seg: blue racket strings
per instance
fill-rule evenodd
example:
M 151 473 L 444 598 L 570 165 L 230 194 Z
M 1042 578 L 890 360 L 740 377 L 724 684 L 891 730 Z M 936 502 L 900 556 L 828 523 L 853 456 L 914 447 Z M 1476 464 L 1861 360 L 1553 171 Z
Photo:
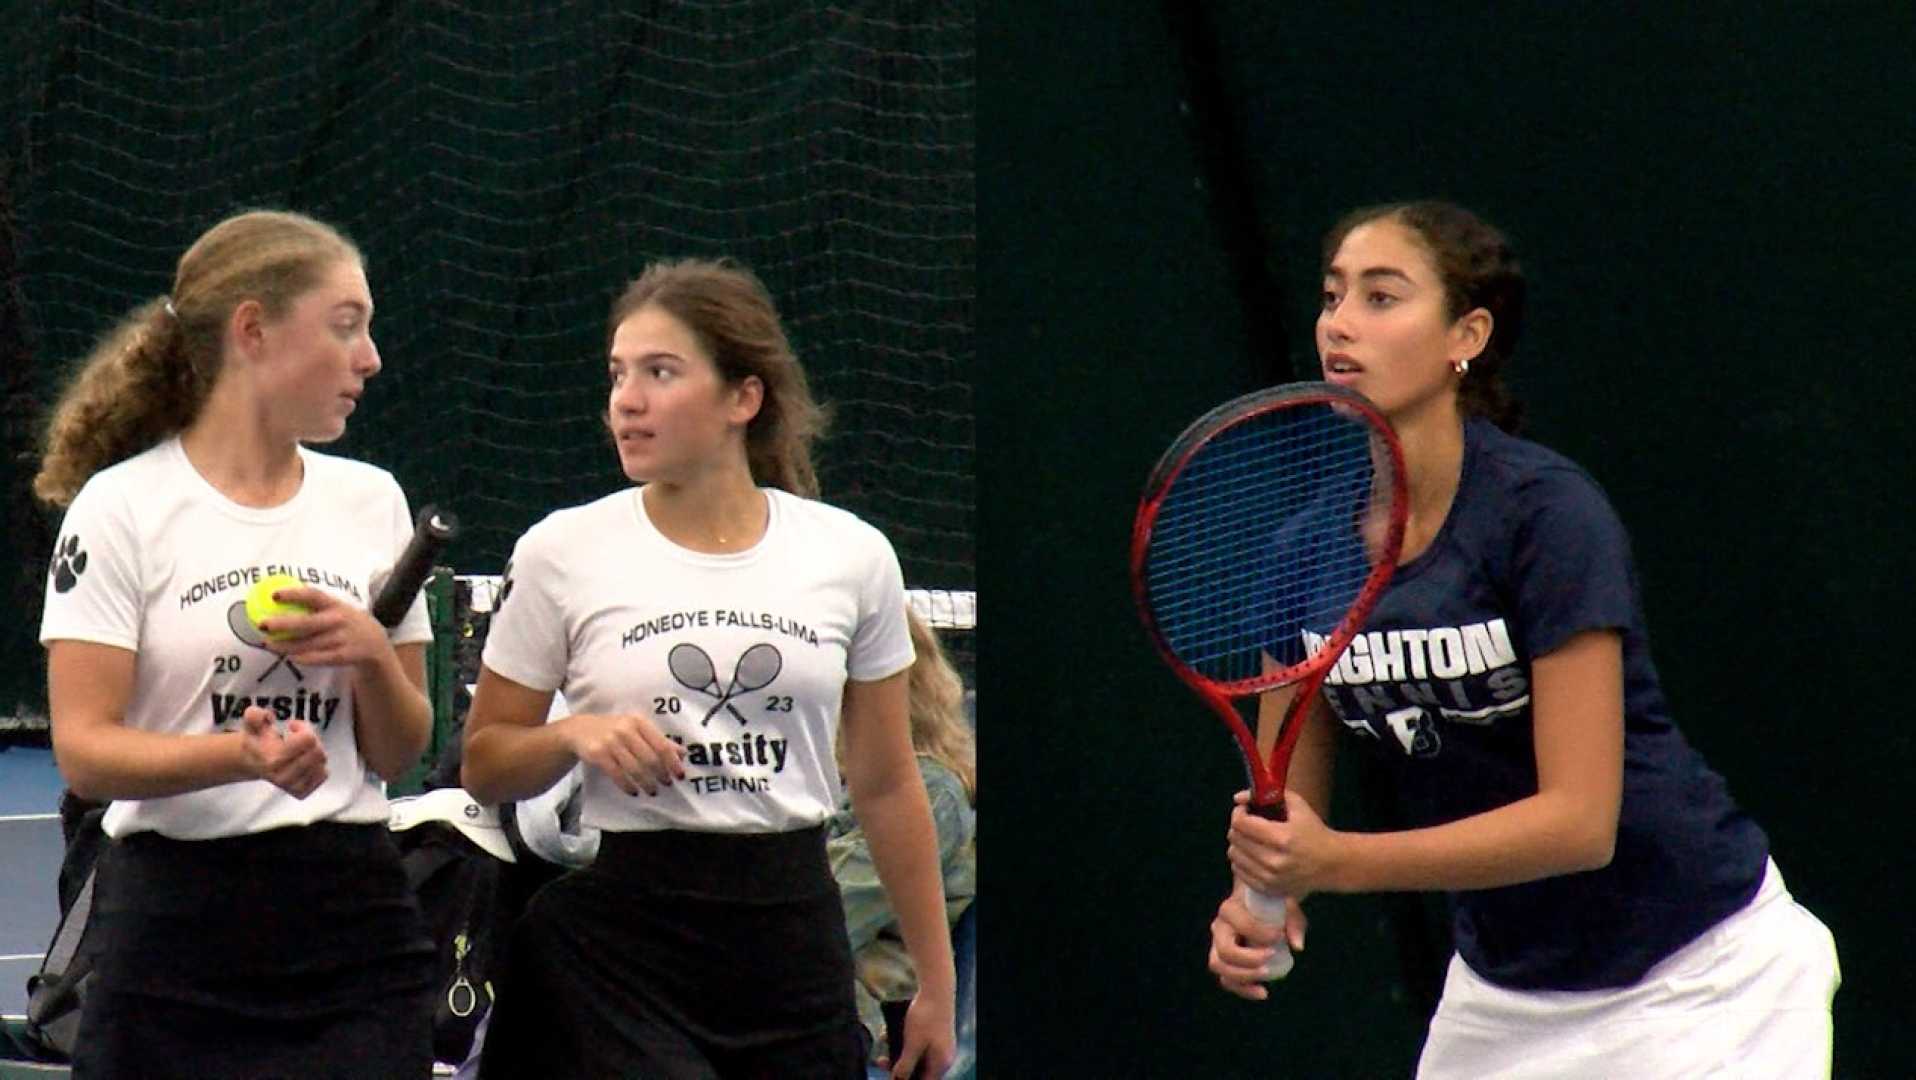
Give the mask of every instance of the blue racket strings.
M 1267 656 L 1284 669 L 1303 662 L 1353 606 L 1373 566 L 1362 532 L 1374 495 L 1373 434 L 1368 422 L 1316 402 L 1275 407 L 1228 425 L 1201 445 L 1172 479 L 1162 500 L 1144 558 L 1146 597 L 1164 642 L 1179 660 L 1215 683 L 1230 683 L 1267 674 Z

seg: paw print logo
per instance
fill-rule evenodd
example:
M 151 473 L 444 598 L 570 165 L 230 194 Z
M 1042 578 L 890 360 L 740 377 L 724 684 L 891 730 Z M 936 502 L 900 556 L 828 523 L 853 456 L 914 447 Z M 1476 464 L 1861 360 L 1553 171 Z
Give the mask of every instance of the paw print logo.
M 50 572 L 55 589 L 58 593 L 66 593 L 76 586 L 87 565 L 87 553 L 80 549 L 80 539 L 74 535 L 57 544 Z
M 512 574 L 512 567 L 510 559 L 504 568 L 502 581 L 494 603 L 495 610 L 503 606 L 513 588 L 514 580 Z

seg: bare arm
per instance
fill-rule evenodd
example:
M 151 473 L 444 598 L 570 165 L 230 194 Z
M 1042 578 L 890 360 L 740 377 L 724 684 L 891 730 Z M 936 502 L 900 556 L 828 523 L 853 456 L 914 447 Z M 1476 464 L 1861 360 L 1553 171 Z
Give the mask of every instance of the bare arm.
M 431 705 L 425 693 L 425 645 L 421 643 L 396 646 L 355 667 L 355 733 L 360 752 L 374 772 L 388 781 L 398 780 L 419 760 L 430 740 L 432 721 Z
M 1242 877 L 1275 891 L 1463 890 L 1496 887 L 1603 867 L 1612 857 L 1621 802 L 1623 745 L 1621 638 L 1615 631 L 1584 631 L 1532 665 L 1534 736 L 1538 792 L 1503 806 L 1438 826 L 1381 833 L 1345 833 L 1328 829 L 1307 804 L 1294 803 L 1289 823 L 1266 822 L 1241 814 L 1234 815 L 1231 858 Z
M 479 803 L 493 804 L 529 797 L 547 789 L 573 767 L 576 759 L 554 726 L 546 723 L 554 692 L 537 691 L 499 675 L 482 665 L 466 722 L 461 773 L 462 785 Z
M 88 642 L 59 640 L 48 643 L 49 696 L 55 757 L 67 785 L 80 797 L 98 801 L 162 797 L 253 778 L 243 765 L 238 732 L 190 736 L 161 734 L 126 727 L 124 718 L 134 683 L 136 653 L 124 648 Z
M 956 982 L 936 836 L 928 799 L 910 739 L 906 672 L 873 682 L 847 682 L 840 716 L 845 764 L 854 813 L 869 842 L 872 858 L 892 904 L 921 989 L 907 1017 L 906 1045 L 894 1069 L 909 1070 L 922 1053 L 932 1076 L 941 1075 L 955 1053 L 954 1023 Z
M 1320 818 L 1327 817 L 1332 793 L 1336 744 L 1335 721 L 1321 697 L 1315 697 L 1297 722 L 1301 728 L 1293 745 L 1285 782 L 1286 791 L 1304 800 Z M 1268 757 L 1276 742 L 1285 712 L 1298 691 L 1296 686 L 1286 686 L 1260 695 L 1256 744 L 1260 753 Z M 1290 935 L 1293 947 L 1302 947 L 1301 922 Z M 1241 898 L 1245 884 L 1239 879 L 1233 894 Z M 1248 793 L 1243 793 L 1238 800 L 1240 804 L 1248 803 Z M 1291 895 L 1291 901 L 1302 901 L 1303 895 Z
M 1336 743 L 1335 721 L 1321 697 L 1315 697 L 1299 723 L 1303 726 L 1294 745 L 1286 779 L 1286 789 L 1300 794 L 1320 816 L 1328 816 L 1332 790 Z M 1283 714 L 1298 690 L 1293 685 L 1261 695 L 1259 703 L 1257 743 L 1261 753 L 1268 754 L 1275 744 Z
M 284 735 L 271 723 L 271 713 L 257 707 L 247 708 L 241 730 L 189 735 L 148 732 L 126 726 L 124 719 L 134 683 L 136 654 L 121 647 L 58 639 L 48 644 L 49 688 L 55 756 L 65 781 L 77 796 L 95 801 L 153 798 L 182 794 L 238 781 L 265 779 L 302 798 L 325 779 L 325 758 L 316 733 L 302 721 L 293 721 Z
M 461 778 L 463 786 L 481 803 L 496 803 L 526 798 L 547 790 L 580 761 L 606 774 L 627 794 L 651 793 L 684 777 L 683 751 L 646 718 L 637 714 L 575 714 L 547 723 L 554 692 L 533 690 L 482 666 L 467 721 Z
M 1313 698 L 1305 713 L 1297 722 L 1301 728 L 1293 745 L 1285 779 L 1285 790 L 1303 799 L 1322 818 L 1327 817 L 1332 790 L 1336 744 L 1335 719 L 1331 717 L 1322 697 Z M 1300 689 L 1294 685 L 1278 687 L 1259 696 L 1256 735 L 1257 751 L 1267 759 L 1276 744 L 1284 715 Z M 1240 805 L 1248 803 L 1248 792 L 1241 792 L 1238 799 Z M 1240 879 L 1234 892 L 1241 897 L 1243 884 Z

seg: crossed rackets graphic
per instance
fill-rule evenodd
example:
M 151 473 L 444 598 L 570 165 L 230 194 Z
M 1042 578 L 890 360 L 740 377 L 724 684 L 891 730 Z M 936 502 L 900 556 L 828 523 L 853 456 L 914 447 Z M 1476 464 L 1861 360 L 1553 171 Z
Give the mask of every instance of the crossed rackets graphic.
M 714 697 L 716 702 L 701 720 L 702 727 L 723 707 L 743 725 L 749 721 L 730 702 L 739 695 L 763 689 L 774 681 L 782 669 L 782 656 L 773 644 L 763 642 L 750 646 L 738 658 L 728 687 L 721 691 L 712 659 L 700 646 L 688 642 L 675 645 L 668 655 L 668 666 L 675 679 L 683 686 Z
M 269 653 L 273 651 L 266 646 L 266 638 L 251 621 L 246 612 L 244 601 L 237 601 L 229 608 L 227 618 L 229 627 L 241 642 Z M 283 655 L 274 654 L 276 658 L 274 663 L 255 680 L 256 685 L 277 670 L 281 664 L 286 665 L 301 683 L 305 680 L 303 673 L 291 659 Z

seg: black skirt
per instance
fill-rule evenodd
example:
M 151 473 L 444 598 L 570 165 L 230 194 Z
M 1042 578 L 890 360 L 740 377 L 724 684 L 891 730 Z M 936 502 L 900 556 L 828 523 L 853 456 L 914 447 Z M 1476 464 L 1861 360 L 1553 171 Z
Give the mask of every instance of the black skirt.
M 515 928 L 481 1057 L 483 1080 L 603 1080 L 607 1078 L 862 1078 L 865 1041 L 852 998 L 853 972 L 842 904 L 827 861 L 822 827 L 777 834 L 717 834 L 676 831 L 603 834 L 596 862 L 541 889 Z
M 86 995 L 73 1072 L 80 1078 L 422 1078 L 430 1075 L 432 965 L 435 955 L 386 827 L 324 823 L 216 840 L 179 841 L 144 832 L 113 843 L 99 863 L 88 936 L 98 947 L 94 980 Z

